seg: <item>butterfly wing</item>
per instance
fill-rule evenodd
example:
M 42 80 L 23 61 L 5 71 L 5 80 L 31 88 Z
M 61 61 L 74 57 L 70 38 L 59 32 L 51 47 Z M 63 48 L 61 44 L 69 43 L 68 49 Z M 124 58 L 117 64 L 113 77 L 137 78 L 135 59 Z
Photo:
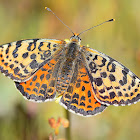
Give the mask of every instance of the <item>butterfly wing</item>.
M 46 101 L 54 99 L 56 94 L 56 90 L 55 86 L 57 81 L 57 70 L 59 69 L 60 65 L 62 59 L 59 59 L 63 57 L 63 53 L 61 52 L 58 53 L 55 53 L 55 54 L 52 59 L 48 62 L 34 74 L 32 78 L 29 80 L 28 81 L 19 83 L 20 82 L 15 82 L 17 88 L 22 94 L 26 99 L 38 102 Z
M 31 78 L 32 75 L 46 63 L 51 59 L 55 52 L 56 52 L 62 49 L 62 48 L 65 43 L 64 41 L 58 40 L 40 39 L 33 39 L 29 40 L 23 40 L 6 44 L 0 46 L 0 68 L 1 72 L 15 81 L 19 82 L 23 82 L 26 81 Z
M 94 95 L 95 97 L 100 103 L 108 105 L 127 105 L 138 102 L 140 98 L 140 80 L 137 76 L 124 66 L 115 60 L 106 55 L 102 53 L 92 49 L 86 48 L 85 51 L 85 61 L 86 61 L 89 72 L 89 76 L 91 81 L 92 81 L 92 87 L 94 91 Z
M 106 105 L 103 105 L 96 100 L 93 93 L 94 92 L 92 86 L 91 82 L 88 75 L 86 68 L 82 61 L 83 60 L 77 60 L 73 73 L 73 75 L 70 83 L 66 91 L 62 96 L 60 100 L 60 104 L 70 111 L 79 115 L 85 116 L 89 116 L 97 114 L 103 111 L 106 107 Z

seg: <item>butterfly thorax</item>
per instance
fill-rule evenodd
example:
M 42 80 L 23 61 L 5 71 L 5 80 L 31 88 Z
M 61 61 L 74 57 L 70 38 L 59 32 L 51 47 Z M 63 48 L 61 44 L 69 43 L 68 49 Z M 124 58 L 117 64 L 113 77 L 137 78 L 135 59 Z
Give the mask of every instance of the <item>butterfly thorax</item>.
M 75 59 L 78 53 L 78 49 L 79 47 L 76 42 L 72 42 L 69 44 L 68 45 L 66 49 L 66 55 L 65 53 L 66 59 Z

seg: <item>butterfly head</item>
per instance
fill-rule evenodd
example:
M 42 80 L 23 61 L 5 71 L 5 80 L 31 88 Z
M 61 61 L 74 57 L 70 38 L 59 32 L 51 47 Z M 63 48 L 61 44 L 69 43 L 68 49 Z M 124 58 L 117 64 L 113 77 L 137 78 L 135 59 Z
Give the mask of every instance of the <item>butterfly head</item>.
M 76 43 L 80 44 L 81 40 L 81 37 L 80 39 L 79 34 L 75 33 L 74 34 L 74 35 L 70 37 L 70 41 L 72 42 L 76 42 Z

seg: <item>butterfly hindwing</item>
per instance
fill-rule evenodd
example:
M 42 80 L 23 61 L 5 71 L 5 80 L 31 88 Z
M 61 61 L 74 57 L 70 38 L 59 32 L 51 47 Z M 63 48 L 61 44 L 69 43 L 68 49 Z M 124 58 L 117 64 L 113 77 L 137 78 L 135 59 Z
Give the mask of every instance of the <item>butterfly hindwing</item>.
M 23 82 L 26 81 L 31 78 L 31 76 L 47 62 L 54 54 L 56 52 L 60 49 L 62 48 L 64 41 L 57 40 L 41 39 L 33 39 L 29 40 L 23 40 L 10 43 L 6 44 L 0 46 L 0 68 L 1 72 L 8 76 L 15 81 L 19 82 Z
M 124 66 L 115 60 L 104 54 L 92 49 L 87 48 L 85 52 L 85 61 L 86 61 L 89 72 L 89 75 L 92 82 L 92 87 L 94 91 L 95 94 L 94 95 L 95 97 L 100 103 L 108 105 L 128 105 L 136 102 L 139 101 L 140 97 L 140 80 L 137 76 Z
M 94 97 L 93 91 L 90 79 L 89 80 L 88 74 L 84 65 L 81 60 L 78 60 L 75 65 L 74 72 L 70 83 L 67 89 L 67 90 L 62 96 L 60 100 L 60 104 L 70 111 L 71 111 L 77 114 L 84 116 L 89 116 L 97 114 L 103 111 L 106 107 L 106 105 L 103 105 L 97 101 Z

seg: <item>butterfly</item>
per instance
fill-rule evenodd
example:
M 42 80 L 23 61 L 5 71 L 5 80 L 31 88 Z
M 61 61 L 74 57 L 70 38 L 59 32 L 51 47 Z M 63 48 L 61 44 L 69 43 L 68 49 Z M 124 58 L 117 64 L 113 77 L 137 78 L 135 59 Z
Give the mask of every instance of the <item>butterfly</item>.
M 85 116 L 92 116 L 102 112 L 110 105 L 121 106 L 129 105 L 138 102 L 140 98 L 140 80 L 137 76 L 124 66 L 120 63 L 108 56 L 96 50 L 90 48 L 86 46 L 82 46 L 80 43 L 81 41 L 80 34 L 73 33 L 73 35 L 69 41 L 64 40 L 48 39 L 34 39 L 22 40 L 6 44 L 0 46 L 0 69 L 2 73 L 9 77 L 14 81 L 17 88 L 26 99 L 37 102 L 45 102 L 54 100 L 59 98 L 58 102 L 68 110 L 78 115 Z M 106 21 L 107 22 L 113 21 L 113 19 Z M 102 24 L 96 25 L 98 26 Z

